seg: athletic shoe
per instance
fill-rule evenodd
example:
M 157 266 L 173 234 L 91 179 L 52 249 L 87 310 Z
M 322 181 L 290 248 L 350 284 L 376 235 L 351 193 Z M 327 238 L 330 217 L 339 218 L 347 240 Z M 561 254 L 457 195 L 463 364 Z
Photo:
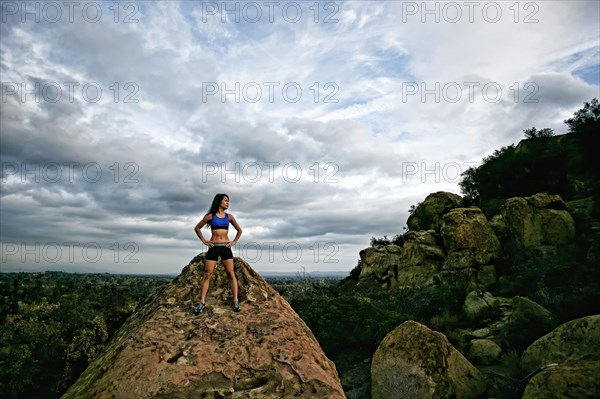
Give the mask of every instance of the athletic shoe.
M 240 310 L 239 301 L 235 300 L 234 299 L 232 306 L 232 307 L 235 312 L 239 312 Z
M 199 302 L 197 306 L 194 309 L 194 313 L 197 314 L 201 313 L 203 309 L 204 309 L 206 305 L 204 303 L 200 302 Z

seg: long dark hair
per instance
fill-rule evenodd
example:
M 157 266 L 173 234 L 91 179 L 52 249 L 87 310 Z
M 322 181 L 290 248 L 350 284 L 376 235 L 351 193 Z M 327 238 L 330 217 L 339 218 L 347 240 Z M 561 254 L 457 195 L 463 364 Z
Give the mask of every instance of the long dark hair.
M 224 197 L 226 197 L 229 199 L 228 195 L 224 193 L 219 193 L 221 194 L 216 194 L 209 209 L 207 213 L 213 215 L 217 213 L 219 209 L 221 203 Z M 207 223 L 206 227 L 210 229 L 210 224 Z

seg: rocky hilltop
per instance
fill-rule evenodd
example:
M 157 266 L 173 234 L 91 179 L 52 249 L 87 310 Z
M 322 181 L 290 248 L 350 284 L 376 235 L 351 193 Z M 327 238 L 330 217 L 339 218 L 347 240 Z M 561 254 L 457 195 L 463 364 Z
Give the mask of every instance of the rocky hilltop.
M 465 357 L 452 355 L 454 348 L 424 326 L 407 322 L 386 336 L 372 360 L 372 399 L 385 399 L 399 389 L 423 398 L 471 398 L 483 394 L 498 376 L 518 382 L 514 394 L 526 385 L 524 397 L 562 397 L 597 398 L 600 385 L 595 377 L 600 371 L 598 359 L 598 315 L 559 325 L 559 317 L 547 308 L 563 298 L 561 288 L 580 283 L 579 293 L 586 285 L 578 280 L 561 282 L 555 275 L 565 279 L 589 269 L 585 276 L 593 285 L 595 276 L 593 265 L 597 266 L 600 225 L 593 215 L 594 199 L 590 196 L 565 201 L 557 194 L 540 193 L 527 197 L 514 197 L 502 200 L 488 216 L 477 206 L 464 206 L 462 197 L 445 191 L 431 194 L 415 208 L 407 223 L 409 230 L 392 244 L 369 247 L 361 251 L 359 283 L 374 280 L 384 288 L 395 289 L 452 285 L 460 288 L 465 297 L 460 314 L 447 315 L 445 332 Z M 524 352 L 522 366 L 527 374 L 515 379 L 504 374 L 506 358 Z M 563 311 L 562 318 L 585 312 L 586 303 L 578 303 L 575 310 Z M 460 359 L 459 372 L 451 372 L 452 359 Z M 401 342 L 416 343 L 421 340 L 432 344 L 406 345 Z M 481 377 L 470 362 L 486 375 Z M 431 356 L 438 352 L 445 355 Z
M 489 289 L 497 284 L 499 268 L 506 268 L 502 262 L 508 251 L 518 252 L 523 257 L 522 262 L 553 259 L 575 244 L 576 218 L 591 219 L 591 206 L 581 207 L 578 200 L 565 203 L 560 196 L 541 193 L 528 197 L 517 197 L 506 199 L 495 213 L 489 217 L 477 206 L 463 207 L 461 197 L 453 193 L 437 192 L 429 195 L 416 208 L 407 221 L 409 229 L 402 237 L 402 245 L 373 246 L 360 251 L 360 280 L 373 279 L 385 287 L 411 287 L 436 284 L 443 280 L 463 281 L 469 289 Z M 595 241 L 590 239 L 584 251 L 589 251 L 588 257 L 593 256 L 597 248 L 590 243 Z M 599 226 L 595 224 L 588 228 L 586 234 L 598 236 Z M 592 202 L 592 198 L 586 198 L 582 200 Z
M 207 308 L 199 315 L 193 315 L 193 303 L 199 298 L 199 289 L 203 276 L 204 253 L 194 258 L 172 282 L 141 305 L 115 335 L 103 354 L 94 361 L 64 395 L 62 399 L 104 398 L 142 399 L 147 398 L 181 399 L 218 398 L 345 398 L 334 363 L 327 358 L 310 330 L 282 297 L 242 259 L 235 258 L 236 273 L 239 283 L 240 313 L 231 311 L 229 284 L 222 265 L 218 265 L 212 279 L 207 301 Z

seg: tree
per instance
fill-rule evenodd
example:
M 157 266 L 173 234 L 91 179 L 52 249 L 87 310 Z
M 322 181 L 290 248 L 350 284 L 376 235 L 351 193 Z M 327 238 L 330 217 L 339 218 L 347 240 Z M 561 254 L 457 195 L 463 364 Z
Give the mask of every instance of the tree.
M 379 246 L 384 246 L 391 245 L 391 240 L 387 238 L 387 234 L 386 236 L 385 234 L 383 238 L 377 238 L 373 236 L 371 238 L 370 242 L 370 246 L 374 246 L 372 247 Z
M 416 205 L 414 204 L 410 206 L 409 211 L 408 209 L 409 214 L 413 214 L 416 209 L 421 205 L 421 202 L 418 202 Z
M 480 196 L 478 188 L 475 178 L 478 169 L 474 167 L 470 167 L 460 174 L 462 178 L 459 184 L 462 193 L 465 198 L 469 200 L 470 203 L 475 203 Z
M 575 116 L 564 121 L 569 127 L 570 132 L 577 132 L 581 130 L 585 127 L 591 125 L 600 121 L 600 105 L 596 97 L 589 102 L 584 103 L 584 107 L 573 114 Z
M 107 326 L 103 318 L 95 318 L 84 327 L 78 331 L 66 348 L 65 353 L 66 366 L 64 370 L 62 382 L 63 388 L 67 388 L 85 369 L 102 351 L 108 339 Z
M 534 127 L 527 129 L 523 131 L 526 138 L 530 139 L 546 137 L 550 137 L 554 136 L 555 133 L 554 133 L 553 129 L 548 128 L 544 128 L 540 130 L 538 130 Z

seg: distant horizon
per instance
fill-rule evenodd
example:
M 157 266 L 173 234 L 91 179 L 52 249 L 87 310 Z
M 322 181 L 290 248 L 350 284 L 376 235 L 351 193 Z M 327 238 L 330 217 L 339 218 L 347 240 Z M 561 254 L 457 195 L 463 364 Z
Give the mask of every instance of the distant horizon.
M 86 270 L 82 267 L 73 267 L 65 268 L 67 267 L 50 268 L 35 270 L 36 269 L 7 270 L 1 269 L 0 274 L 31 273 L 41 273 L 54 272 L 70 274 L 108 274 L 113 275 L 166 276 L 171 276 L 176 277 L 182 273 L 148 273 L 142 272 L 138 273 L 124 272 L 118 272 L 99 269 Z M 282 275 L 291 276 L 300 275 L 305 272 L 306 274 L 313 275 L 329 275 L 334 276 L 349 275 L 350 271 L 323 270 L 301 271 L 303 270 L 292 271 L 266 270 L 252 269 L 262 275 Z

